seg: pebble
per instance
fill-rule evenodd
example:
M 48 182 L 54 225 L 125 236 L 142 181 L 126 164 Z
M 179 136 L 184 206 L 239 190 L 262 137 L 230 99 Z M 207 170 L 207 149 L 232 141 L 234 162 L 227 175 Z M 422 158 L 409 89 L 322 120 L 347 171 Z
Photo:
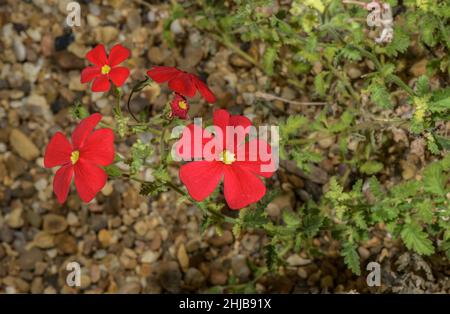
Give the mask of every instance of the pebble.
M 111 245 L 112 241 L 112 237 L 111 232 L 105 229 L 103 229 L 99 231 L 98 235 L 98 239 L 100 243 L 103 247 L 107 247 Z
M 16 229 L 22 227 L 24 223 L 24 219 L 22 217 L 22 209 L 20 208 L 16 208 L 12 210 L 12 212 L 6 215 L 6 219 L 5 219 L 8 226 L 14 229 Z
M 186 249 L 183 243 L 179 246 L 177 253 L 177 258 L 180 265 L 183 271 L 187 271 L 187 270 L 189 267 L 189 258 L 187 254 Z
M 171 24 L 170 27 L 170 31 L 176 35 L 185 33 L 184 32 L 184 30 L 181 24 L 179 19 L 175 19 Z
M 16 59 L 18 62 L 22 62 L 26 60 L 27 54 L 27 53 L 26 49 L 22 41 L 19 37 L 15 37 L 13 41 L 13 46 L 14 52 Z
M 129 282 L 120 287 L 118 291 L 117 292 L 121 294 L 137 294 L 141 292 L 141 285 L 137 282 Z
M 18 264 L 22 270 L 32 270 L 34 269 L 36 264 L 44 259 L 44 255 L 43 253 L 40 249 L 36 248 L 31 248 L 30 250 L 23 252 L 20 256 L 18 260 Z
M 155 262 L 159 258 L 160 254 L 157 252 L 150 250 L 144 252 L 141 258 L 141 263 L 148 263 L 150 264 Z
M 186 285 L 193 289 L 198 289 L 202 287 L 205 283 L 206 279 L 202 272 L 195 268 L 189 268 L 186 272 L 184 280 Z
M 236 67 L 248 68 L 252 67 L 252 64 L 246 60 L 242 58 L 242 57 L 235 53 L 233 53 L 232 55 L 231 53 L 229 60 L 230 64 Z
M 227 274 L 222 271 L 215 269 L 214 268 L 211 272 L 209 279 L 212 285 L 225 285 L 227 282 L 228 278 Z
M 44 216 L 43 221 L 43 230 L 46 231 L 51 234 L 57 234 L 63 232 L 68 226 L 66 219 L 62 216 L 53 214 L 48 214 Z
M 246 257 L 244 255 L 240 254 L 233 257 L 231 261 L 231 267 L 235 276 L 239 277 L 239 282 L 243 283 L 244 282 L 248 281 L 250 274 L 251 276 L 251 271 L 248 266 Z
M 43 249 L 48 249 L 54 247 L 54 236 L 44 231 L 39 231 L 35 236 L 33 240 L 33 244 L 37 247 Z
M 55 244 L 59 251 L 64 254 L 72 255 L 77 253 L 78 249 L 76 239 L 72 236 L 68 234 L 64 233 L 65 234 L 60 234 L 55 237 Z
M 217 247 L 219 247 L 230 244 L 233 242 L 233 236 L 230 230 L 224 230 L 222 235 L 215 234 L 212 238 L 209 239 L 209 243 L 214 246 Z
M 166 290 L 171 293 L 178 293 L 180 292 L 182 276 L 181 272 L 177 263 L 173 261 L 169 261 L 161 266 L 158 278 L 161 285 Z
M 14 150 L 18 155 L 26 160 L 31 161 L 38 157 L 40 153 L 38 149 L 34 143 L 30 140 L 29 136 L 25 135 L 23 132 L 18 129 L 13 129 L 10 133 L 9 140 L 10 144 Z
M 304 266 L 309 264 L 313 261 L 312 260 L 303 258 L 297 254 L 293 254 L 288 257 L 286 261 L 290 266 Z

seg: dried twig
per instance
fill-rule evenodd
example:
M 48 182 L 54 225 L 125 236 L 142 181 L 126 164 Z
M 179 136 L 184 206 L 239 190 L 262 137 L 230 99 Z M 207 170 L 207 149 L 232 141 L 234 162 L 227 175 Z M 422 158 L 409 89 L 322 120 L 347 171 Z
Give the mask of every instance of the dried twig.
M 302 102 L 291 100 L 286 99 L 281 97 L 259 91 L 255 93 L 255 97 L 264 99 L 268 101 L 277 100 L 287 103 L 297 105 L 307 105 L 316 106 L 327 105 L 327 103 L 325 102 Z

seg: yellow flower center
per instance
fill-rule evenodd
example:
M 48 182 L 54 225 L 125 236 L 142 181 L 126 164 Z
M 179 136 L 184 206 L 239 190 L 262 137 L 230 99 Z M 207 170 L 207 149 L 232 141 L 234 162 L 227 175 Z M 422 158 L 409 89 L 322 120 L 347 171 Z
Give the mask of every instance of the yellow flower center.
M 71 157 L 70 158 L 73 166 L 79 159 L 79 155 L 80 155 L 79 151 L 74 151 L 71 153 Z
M 232 164 L 236 159 L 235 156 L 235 154 L 227 150 L 224 150 L 222 153 L 221 159 L 220 160 L 224 163 L 228 165 Z
M 101 73 L 104 75 L 108 74 L 109 73 L 111 69 L 109 65 L 104 65 L 101 69 Z
M 186 110 L 187 109 L 187 105 L 185 101 L 179 101 L 178 104 L 179 108 L 183 110 Z

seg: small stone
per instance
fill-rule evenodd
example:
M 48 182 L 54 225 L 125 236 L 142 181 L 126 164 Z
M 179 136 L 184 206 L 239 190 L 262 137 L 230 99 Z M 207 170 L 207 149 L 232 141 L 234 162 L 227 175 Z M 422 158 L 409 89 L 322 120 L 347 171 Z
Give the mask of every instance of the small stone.
M 236 67 L 239 67 L 248 68 L 252 67 L 252 64 L 246 60 L 242 58 L 242 57 L 235 53 L 234 53 L 230 55 L 230 59 L 229 60 L 230 64 Z
M 306 267 L 299 267 L 297 273 L 300 278 L 305 279 L 308 277 L 308 273 L 305 268 Z
M 112 242 L 112 237 L 111 233 L 107 230 L 105 229 L 103 229 L 99 231 L 98 235 L 98 239 L 100 243 L 103 247 L 109 247 Z
M 212 285 L 225 285 L 227 282 L 228 278 L 226 274 L 222 271 L 215 269 L 213 269 L 210 274 L 210 278 L 209 279 Z
M 36 248 L 32 248 L 28 251 L 26 251 L 21 254 L 18 260 L 18 264 L 22 270 L 33 270 L 36 264 L 37 263 L 43 260 L 44 256 L 43 252 L 40 249 Z
M 84 274 L 83 273 L 80 277 L 80 281 L 81 285 L 80 287 L 83 291 L 91 286 L 91 280 L 89 276 Z
M 0 244 L 0 261 L 6 254 L 2 244 Z
M 357 79 L 361 77 L 362 73 L 360 69 L 358 67 L 354 66 L 350 66 L 347 70 L 347 72 L 348 76 L 352 79 Z
M 147 54 L 147 56 L 152 64 L 163 64 L 166 59 L 170 56 L 170 52 L 167 49 L 160 47 L 155 46 L 150 48 Z
M 63 232 L 68 226 L 67 222 L 63 216 L 52 214 L 44 215 L 43 226 L 44 231 L 46 231 L 51 234 L 55 234 Z
M 116 39 L 119 33 L 119 31 L 117 27 L 113 26 L 106 26 L 94 29 L 94 31 L 95 37 L 97 42 L 103 42 L 101 43 L 107 44 L 111 42 Z
M 171 32 L 175 34 L 175 35 L 184 33 L 184 30 L 181 24 L 179 19 L 176 19 L 171 23 L 170 28 Z
M 16 229 L 22 227 L 24 223 L 24 219 L 22 217 L 22 209 L 20 208 L 14 208 L 11 213 L 7 214 L 5 219 L 8 226 L 14 229 Z
M 26 49 L 21 39 L 17 37 L 15 37 L 13 41 L 13 46 L 14 52 L 16 59 L 18 62 L 22 62 L 25 61 L 27 56 Z
M 212 238 L 209 239 L 209 243 L 214 246 L 219 247 L 230 244 L 233 242 L 233 236 L 230 230 L 225 230 L 222 235 L 215 234 Z
M 364 247 L 361 246 L 358 248 L 358 252 L 362 260 L 365 260 L 369 258 L 370 256 L 370 251 Z
M 42 249 L 46 249 L 54 247 L 54 236 L 44 231 L 40 231 L 42 232 L 37 233 L 34 238 L 33 240 L 33 244 L 37 247 Z
M 154 262 L 159 258 L 160 254 L 157 252 L 150 250 L 144 252 L 141 258 L 141 263 L 146 263 L 150 264 Z
M 105 185 L 101 191 L 103 195 L 108 196 L 112 194 L 113 190 L 113 186 L 112 182 L 108 181 Z
M 80 58 L 79 58 L 74 54 L 68 51 L 61 51 L 55 53 L 55 58 L 58 65 L 64 70 L 79 70 L 83 69 L 85 65 L 84 61 Z
M 427 59 L 423 59 L 418 62 L 417 62 L 410 68 L 409 72 L 415 77 L 420 77 L 420 76 L 425 74 L 426 72 L 427 63 Z
M 55 244 L 59 251 L 64 254 L 72 255 L 77 253 L 78 249 L 76 240 L 73 236 L 66 234 L 60 234 L 55 237 Z
M 147 232 L 148 231 L 148 227 L 146 223 L 143 221 L 137 221 L 139 222 L 135 223 L 134 228 L 135 232 L 140 236 L 144 236 Z
M 327 275 L 321 279 L 321 281 L 320 285 L 322 289 L 329 289 L 333 287 L 333 277 L 329 275 Z
M 21 131 L 17 129 L 13 129 L 10 133 L 9 140 L 10 144 L 14 150 L 18 154 L 27 161 L 31 161 L 38 157 L 40 153 L 38 149 L 34 143 L 30 140 L 29 136 L 26 135 Z
M 184 244 L 182 242 L 179 247 L 177 253 L 177 258 L 181 267 L 183 271 L 187 271 L 187 270 L 189 267 L 189 258 L 186 251 Z
M 249 266 L 248 268 L 246 257 L 243 255 L 237 255 L 233 257 L 231 261 L 231 265 L 234 275 L 238 277 L 239 278 L 239 282 L 244 283 L 242 282 L 247 282 L 251 273 Z
M 67 222 L 69 226 L 78 226 L 79 224 L 79 220 L 77 216 L 77 215 L 72 212 L 69 212 L 68 216 L 67 214 Z
M 291 266 L 302 266 L 310 264 L 312 261 L 309 259 L 305 259 L 301 257 L 297 254 L 292 254 L 294 255 L 289 256 L 286 261 Z
M 118 293 L 123 294 L 137 294 L 141 292 L 141 285 L 138 283 L 140 282 L 129 282 L 119 288 Z
M 158 278 L 160 283 L 162 287 L 171 293 L 179 293 L 180 291 L 182 276 L 177 263 L 173 261 L 163 264 L 161 267 Z
M 198 289 L 202 287 L 205 283 L 205 278 L 202 272 L 195 268 L 189 268 L 186 273 L 185 276 L 184 280 L 186 285 L 193 289 Z

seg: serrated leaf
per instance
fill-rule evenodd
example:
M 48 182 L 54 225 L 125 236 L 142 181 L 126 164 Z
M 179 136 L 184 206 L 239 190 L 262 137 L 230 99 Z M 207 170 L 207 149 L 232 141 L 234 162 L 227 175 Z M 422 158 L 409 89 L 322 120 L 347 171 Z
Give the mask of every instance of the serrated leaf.
M 360 171 L 366 174 L 371 175 L 372 175 L 381 171 L 382 169 L 383 171 L 384 166 L 382 163 L 375 161 L 367 161 L 360 167 Z
M 428 165 L 425 169 L 423 175 L 424 190 L 431 193 L 442 196 L 446 195 L 445 186 L 445 182 L 446 178 L 445 178 L 441 164 L 437 162 L 435 162 Z
M 120 177 L 122 175 L 121 170 L 116 166 L 118 165 L 113 164 L 112 165 L 106 166 L 105 165 L 104 169 L 109 177 Z
M 413 250 L 419 254 L 424 255 L 430 255 L 434 253 L 434 248 L 432 242 L 428 237 L 426 233 L 422 230 L 420 226 L 414 223 L 405 224 L 401 232 L 401 236 L 407 248 Z
M 343 246 L 341 250 L 341 254 L 344 258 L 344 261 L 347 266 L 351 269 L 353 273 L 357 275 L 361 275 L 360 263 L 360 259 L 359 255 L 357 251 L 357 247 L 354 243 L 346 242 Z
M 277 49 L 274 47 L 267 47 L 263 57 L 263 67 L 265 71 L 269 76 L 273 75 L 274 71 L 274 64 L 277 57 Z

